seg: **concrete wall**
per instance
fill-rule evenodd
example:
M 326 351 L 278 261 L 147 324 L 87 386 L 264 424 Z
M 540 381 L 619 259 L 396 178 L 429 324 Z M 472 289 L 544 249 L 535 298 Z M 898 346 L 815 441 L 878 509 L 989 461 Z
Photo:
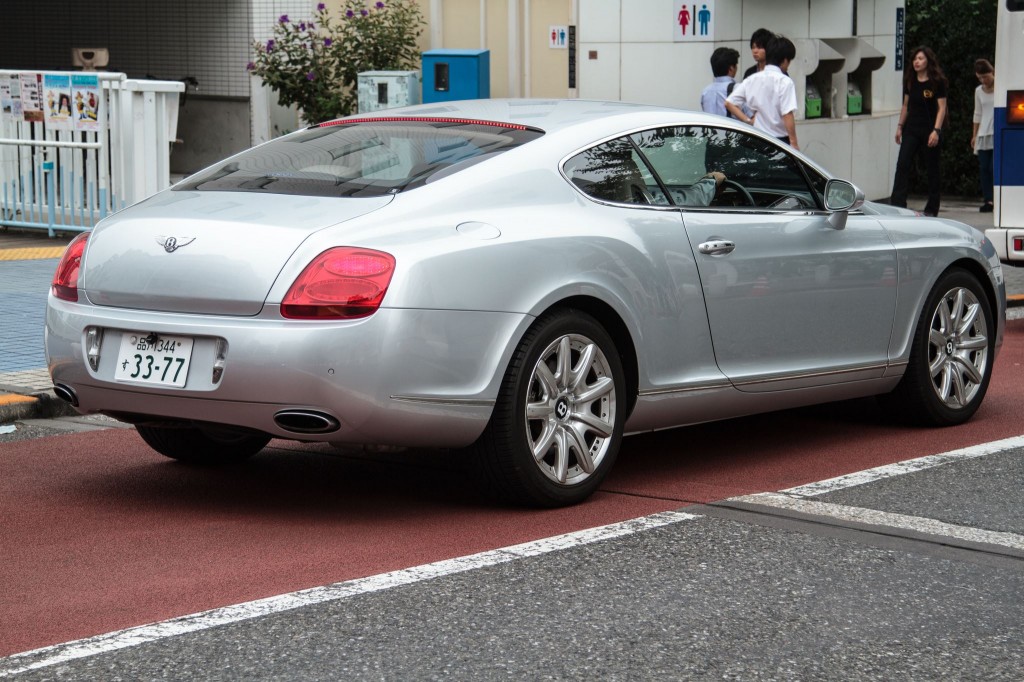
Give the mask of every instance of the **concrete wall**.
M 201 97 L 190 95 L 180 109 L 177 133 L 178 142 L 171 146 L 170 169 L 172 174 L 190 174 L 249 147 L 251 143 L 250 136 L 250 104 L 248 98 L 221 98 L 209 96 Z
M 632 101 L 698 110 L 701 90 L 711 79 L 709 57 L 717 46 L 731 46 L 741 53 L 741 72 L 752 63 L 748 43 L 750 34 L 761 26 L 790 37 L 798 47 L 797 59 L 790 71 L 798 90 L 798 136 L 803 150 L 830 170 L 857 183 L 871 199 L 888 197 L 898 149 L 891 139 L 901 102 L 901 71 L 895 68 L 896 10 L 905 0 L 715 0 L 715 34 L 711 42 L 674 42 L 674 0 L 416 0 L 428 22 L 421 44 L 423 48 L 490 49 L 492 97 L 568 97 Z M 578 33 L 578 88 L 570 92 L 568 80 L 568 51 L 549 48 L 545 37 L 551 25 L 569 25 L 575 23 Z M 828 84 L 830 120 L 804 120 L 804 97 L 809 74 Z M 866 69 L 864 115 L 846 115 L 846 81 L 851 70 L 863 81 Z

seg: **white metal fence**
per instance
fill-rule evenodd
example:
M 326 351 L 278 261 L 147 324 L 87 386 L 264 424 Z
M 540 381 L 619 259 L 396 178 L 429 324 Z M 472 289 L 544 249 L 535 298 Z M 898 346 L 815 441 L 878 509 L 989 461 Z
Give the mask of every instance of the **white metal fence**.
M 47 229 L 51 236 L 57 231 L 85 231 L 109 213 L 132 204 L 170 185 L 169 154 L 176 135 L 179 93 L 185 91 L 183 82 L 128 79 L 124 73 L 98 72 L 98 101 L 94 130 L 60 130 L 44 122 L 29 122 L 20 111 L 21 103 L 12 109 L 10 91 L 0 90 L 6 98 L 0 117 L 0 226 Z M 0 85 L 28 73 L 57 76 L 82 76 L 82 72 L 68 73 L 0 70 Z M 40 87 L 43 108 L 51 107 Z M 67 108 L 75 109 L 69 99 Z

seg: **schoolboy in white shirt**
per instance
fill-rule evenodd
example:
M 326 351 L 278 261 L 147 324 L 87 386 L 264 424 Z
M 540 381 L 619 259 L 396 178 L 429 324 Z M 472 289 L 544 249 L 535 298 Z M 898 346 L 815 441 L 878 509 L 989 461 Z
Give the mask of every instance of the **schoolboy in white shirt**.
M 795 46 L 788 38 L 777 36 L 770 40 L 766 52 L 767 65 L 764 70 L 750 76 L 737 85 L 726 99 L 725 106 L 732 116 L 790 144 L 795 149 L 799 149 L 795 125 L 795 114 L 797 107 L 795 85 L 786 72 L 795 56 Z M 754 114 L 747 116 L 742 110 L 745 105 Z

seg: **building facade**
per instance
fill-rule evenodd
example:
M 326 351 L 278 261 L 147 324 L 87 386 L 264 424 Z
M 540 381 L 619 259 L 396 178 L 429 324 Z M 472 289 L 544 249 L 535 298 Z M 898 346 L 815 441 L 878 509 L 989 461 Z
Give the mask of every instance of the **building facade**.
M 888 197 L 898 149 L 893 140 L 902 98 L 904 1 L 896 0 L 717 0 L 693 3 L 676 0 L 418 0 L 428 22 L 424 48 L 482 48 L 491 50 L 491 97 L 575 97 L 639 102 L 699 110 L 701 89 L 712 79 L 709 58 L 716 46 L 735 47 L 741 54 L 740 73 L 752 64 L 748 36 L 761 27 L 791 38 L 797 47 L 797 59 L 790 69 L 800 102 L 797 118 L 802 151 L 837 175 L 855 181 L 871 199 Z M 551 44 L 552 29 L 574 27 L 576 43 L 575 56 L 569 48 Z M 684 5 L 688 9 L 690 37 L 681 36 L 680 11 Z M 706 35 L 700 35 L 698 14 L 704 8 L 711 13 Z M 820 95 L 820 103 L 807 108 L 808 93 Z M 569 61 L 575 57 L 572 79 Z

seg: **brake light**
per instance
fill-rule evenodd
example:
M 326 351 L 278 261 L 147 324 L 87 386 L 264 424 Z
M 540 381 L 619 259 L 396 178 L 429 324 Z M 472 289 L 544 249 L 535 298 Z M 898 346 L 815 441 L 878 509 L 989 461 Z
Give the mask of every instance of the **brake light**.
M 1013 252 L 1020 252 L 1024 251 L 1024 238 L 1018 237 L 1013 239 Z
M 334 120 L 321 123 L 316 127 L 326 127 L 376 122 L 419 122 L 485 126 L 516 130 L 529 130 L 527 126 L 519 124 L 486 120 L 444 117 L 393 116 L 391 117 L 365 117 Z
M 395 265 L 394 257 L 384 252 L 350 247 L 336 247 L 322 253 L 307 266 L 294 282 L 282 301 L 281 312 L 284 317 L 298 319 L 347 319 L 365 317 L 374 313 L 380 306 L 391 280 Z
M 74 238 L 70 243 L 64 253 L 53 277 L 51 290 L 55 297 L 64 300 L 74 302 L 78 302 L 78 280 L 82 258 L 90 233 L 84 232 Z

